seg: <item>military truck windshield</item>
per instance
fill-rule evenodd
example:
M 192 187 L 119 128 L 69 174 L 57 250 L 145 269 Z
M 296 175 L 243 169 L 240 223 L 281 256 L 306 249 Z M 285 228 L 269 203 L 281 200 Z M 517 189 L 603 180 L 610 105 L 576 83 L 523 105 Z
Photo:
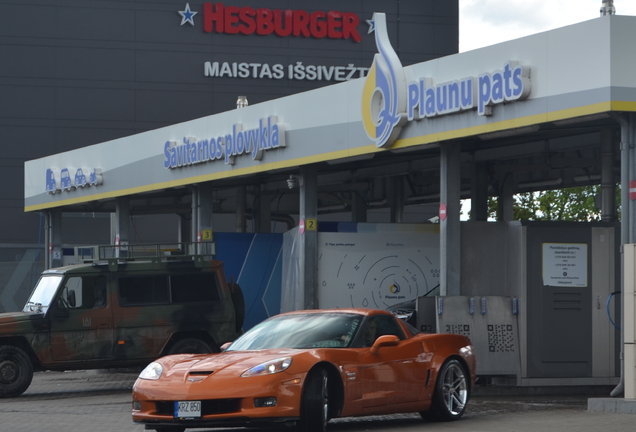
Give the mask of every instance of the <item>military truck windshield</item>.
M 40 312 L 45 313 L 53 299 L 58 287 L 62 280 L 63 276 L 61 275 L 47 275 L 41 277 L 32 293 L 23 310 L 25 312 Z

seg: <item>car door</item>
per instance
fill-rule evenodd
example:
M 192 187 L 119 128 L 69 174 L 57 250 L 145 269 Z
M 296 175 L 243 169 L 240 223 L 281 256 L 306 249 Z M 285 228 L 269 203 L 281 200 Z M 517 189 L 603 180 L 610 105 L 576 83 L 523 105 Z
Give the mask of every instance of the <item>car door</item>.
M 114 336 L 113 331 L 113 317 L 112 308 L 107 295 L 107 279 L 105 275 L 71 275 L 66 276 L 54 302 L 50 315 L 51 355 L 54 362 L 73 362 L 87 360 L 107 360 L 113 357 Z
M 393 316 L 384 315 L 370 317 L 362 330 L 366 340 L 361 355 L 361 364 L 359 371 L 362 382 L 363 408 L 371 408 L 417 401 L 422 392 L 426 375 L 426 368 L 417 360 L 423 349 L 421 343 L 413 340 L 406 339 L 402 330 Z M 385 346 L 376 351 L 372 353 L 371 346 L 378 336 L 393 335 L 397 336 L 402 340 L 395 346 Z M 375 326 L 375 335 L 370 334 Z

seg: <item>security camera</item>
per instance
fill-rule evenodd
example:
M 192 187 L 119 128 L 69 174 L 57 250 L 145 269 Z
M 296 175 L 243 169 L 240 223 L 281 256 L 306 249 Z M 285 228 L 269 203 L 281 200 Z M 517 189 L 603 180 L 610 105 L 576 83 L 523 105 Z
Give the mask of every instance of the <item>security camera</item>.
M 291 176 L 286 180 L 289 189 L 292 189 L 298 186 L 298 180 L 293 175 L 289 175 Z

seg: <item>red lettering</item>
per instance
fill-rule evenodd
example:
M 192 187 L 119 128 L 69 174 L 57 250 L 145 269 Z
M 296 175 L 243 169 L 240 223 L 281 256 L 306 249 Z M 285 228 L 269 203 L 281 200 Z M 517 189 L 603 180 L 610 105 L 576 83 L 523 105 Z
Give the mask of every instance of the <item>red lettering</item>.
M 231 6 L 225 6 L 221 3 L 205 2 L 203 6 L 204 31 L 208 33 L 213 32 L 231 34 L 251 34 L 268 35 L 274 33 L 282 38 L 292 35 L 298 37 L 312 37 L 320 39 L 327 37 L 334 39 L 352 39 L 356 42 L 361 42 L 361 37 L 357 30 L 360 20 L 357 14 L 349 12 L 331 11 L 327 12 L 317 11 L 310 13 L 304 10 L 288 10 Z
M 245 34 L 251 34 L 255 32 L 256 27 L 255 18 L 256 12 L 253 8 L 249 7 L 242 7 L 239 12 L 239 18 L 241 22 L 239 29 L 240 33 Z
M 239 8 L 235 6 L 225 6 L 225 12 L 224 16 L 225 22 L 224 30 L 226 34 L 238 34 L 239 30 L 236 25 L 239 21 L 238 12 L 239 14 Z
M 282 12 L 279 8 L 274 11 L 274 26 L 275 32 L 278 36 L 285 37 L 290 35 L 292 31 L 293 27 L 293 14 L 292 10 L 284 10 L 284 29 L 282 22 Z
M 331 11 L 327 13 L 328 33 L 329 38 L 337 39 L 342 38 L 342 31 L 338 30 L 342 27 L 342 20 L 341 22 L 343 16 L 342 12 Z
M 310 21 L 308 12 L 301 10 L 293 10 L 293 36 L 299 36 L 310 37 L 310 31 L 308 27 Z
M 312 36 L 316 38 L 324 38 L 327 34 L 327 24 L 325 21 L 326 13 L 319 11 L 315 11 L 310 16 L 310 31 Z
M 256 12 L 256 30 L 257 34 L 262 35 L 266 35 L 270 34 L 274 31 L 273 16 L 273 12 L 269 9 L 259 8 Z
M 342 33 L 345 39 L 353 38 L 354 42 L 361 42 L 361 37 L 358 32 L 357 29 L 359 23 L 359 19 L 358 15 L 353 13 L 345 12 L 342 20 L 343 24 L 343 28 Z
M 204 4 L 204 31 L 208 33 L 214 31 L 213 25 L 216 21 L 216 33 L 222 33 L 224 25 L 223 12 L 224 7 L 222 3 L 216 3 L 216 13 L 214 10 L 214 6 L 209 2 Z

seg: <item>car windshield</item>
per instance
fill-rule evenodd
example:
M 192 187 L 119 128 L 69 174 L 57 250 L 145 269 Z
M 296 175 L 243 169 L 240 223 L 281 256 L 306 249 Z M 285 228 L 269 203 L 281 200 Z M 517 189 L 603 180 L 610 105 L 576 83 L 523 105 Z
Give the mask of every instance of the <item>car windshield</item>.
M 25 306 L 23 310 L 25 312 L 46 312 L 62 279 L 62 275 L 47 275 L 41 277 L 38 282 Z
M 277 316 L 264 321 L 247 332 L 234 342 L 226 351 L 257 350 L 275 348 L 315 348 L 319 347 L 340 348 L 349 347 L 354 339 L 363 317 L 362 315 L 339 313 L 310 313 L 306 314 L 296 314 Z

